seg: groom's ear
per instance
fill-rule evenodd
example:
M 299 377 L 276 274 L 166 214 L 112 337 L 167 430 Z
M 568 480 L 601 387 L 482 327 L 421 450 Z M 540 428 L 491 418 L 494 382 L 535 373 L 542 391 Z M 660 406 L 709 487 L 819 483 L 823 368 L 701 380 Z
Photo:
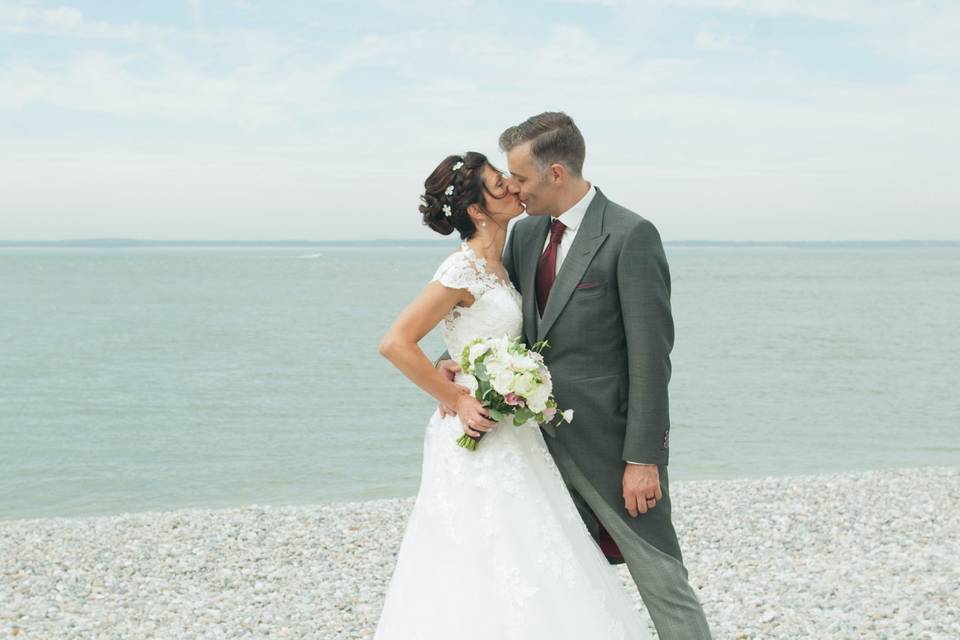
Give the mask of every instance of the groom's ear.
M 553 184 L 559 186 L 566 182 L 568 175 L 566 167 L 558 163 L 554 163 L 548 167 L 548 175 Z

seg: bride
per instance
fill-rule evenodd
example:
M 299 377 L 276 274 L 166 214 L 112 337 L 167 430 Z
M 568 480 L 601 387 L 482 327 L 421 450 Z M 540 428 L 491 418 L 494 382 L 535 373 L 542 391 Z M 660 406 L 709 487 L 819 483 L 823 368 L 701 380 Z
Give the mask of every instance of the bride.
M 459 249 L 442 262 L 431 281 L 398 317 L 380 344 L 380 352 L 414 383 L 457 414 L 443 417 L 439 408 L 431 417 L 425 433 L 421 484 L 401 544 L 374 640 L 522 639 L 527 640 L 601 640 L 649 638 L 647 628 L 615 572 L 585 526 L 535 422 L 516 428 L 509 419 L 501 425 L 491 420 L 474 394 L 476 379 L 460 372 L 453 383 L 436 369 L 417 343 L 440 322 L 447 351 L 457 360 L 467 342 L 479 337 L 521 336 L 521 296 L 510 282 L 501 261 L 509 221 L 524 212 L 519 197 L 508 189 L 507 180 L 481 153 L 448 156 L 427 179 L 420 209 L 424 223 L 445 236 L 457 231 L 463 241 Z M 483 437 L 474 451 L 457 446 L 456 439 L 465 433 Z

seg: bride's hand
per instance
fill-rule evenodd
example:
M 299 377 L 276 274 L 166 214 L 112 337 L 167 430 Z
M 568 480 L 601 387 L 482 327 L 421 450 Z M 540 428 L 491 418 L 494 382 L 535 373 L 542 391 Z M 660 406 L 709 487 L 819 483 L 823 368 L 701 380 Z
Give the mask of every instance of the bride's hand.
M 474 437 L 479 437 L 481 432 L 486 432 L 490 431 L 495 427 L 497 423 L 489 419 L 486 408 L 472 395 L 466 393 L 458 396 L 454 408 L 460 419 L 464 432 L 468 435 Z
M 451 359 L 440 360 L 435 367 L 451 381 L 453 381 L 457 372 L 459 372 L 461 368 L 458 363 Z M 439 407 L 440 418 L 444 418 L 450 416 L 456 415 L 456 411 L 452 408 L 440 402 Z

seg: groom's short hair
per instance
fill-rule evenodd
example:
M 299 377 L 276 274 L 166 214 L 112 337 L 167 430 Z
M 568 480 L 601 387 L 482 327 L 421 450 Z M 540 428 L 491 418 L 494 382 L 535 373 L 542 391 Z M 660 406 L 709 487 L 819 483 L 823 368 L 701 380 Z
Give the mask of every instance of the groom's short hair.
M 531 141 L 531 154 L 538 166 L 543 170 L 555 163 L 562 164 L 576 177 L 581 177 L 585 154 L 585 144 L 583 136 L 571 117 L 562 112 L 545 112 L 529 118 L 521 124 L 506 129 L 499 138 L 499 145 L 502 151 L 508 152 L 515 147 Z

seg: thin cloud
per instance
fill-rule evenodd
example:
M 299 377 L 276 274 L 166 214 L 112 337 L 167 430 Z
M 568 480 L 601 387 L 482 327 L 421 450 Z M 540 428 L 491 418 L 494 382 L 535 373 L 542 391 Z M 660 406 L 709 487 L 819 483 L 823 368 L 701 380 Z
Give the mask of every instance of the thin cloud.
M 855 228 L 836 218 L 837 206 L 849 211 L 850 221 L 874 213 L 877 236 L 903 234 L 895 212 L 916 208 L 908 217 L 921 235 L 960 235 L 960 223 L 943 212 L 960 209 L 957 190 L 929 188 L 960 160 L 955 48 L 945 36 L 960 25 L 956 12 L 917 2 L 910 13 L 893 3 L 831 2 L 666 0 L 650 3 L 583 3 L 576 19 L 518 6 L 507 16 L 497 4 L 464 3 L 444 12 L 425 2 L 411 15 L 394 2 L 342 3 L 298 10 L 296 25 L 286 19 L 263 25 L 253 18 L 262 5 L 240 2 L 225 24 L 221 13 L 197 3 L 165 25 L 110 18 L 110 12 L 24 4 L 0 6 L 0 28 L 17 42 L 0 62 L 0 189 L 4 195 L 0 237 L 56 235 L 56 219 L 70 220 L 70 234 L 107 235 L 111 219 L 126 235 L 209 236 L 218 228 L 239 229 L 255 238 L 283 234 L 307 237 L 359 237 L 376 228 L 382 235 L 420 238 L 414 208 L 425 176 L 445 154 L 474 148 L 501 162 L 495 140 L 502 129 L 540 111 L 562 109 L 574 115 L 588 138 L 588 174 L 625 204 L 648 207 L 668 237 L 778 237 L 821 229 L 823 238 Z M 817 41 L 817 49 L 756 36 L 757 16 L 774 17 L 786 27 L 799 16 L 810 34 L 826 23 L 845 23 L 856 37 Z M 330 20 L 349 20 L 350 36 L 341 35 Z M 365 12 L 382 18 L 368 29 Z M 111 176 L 125 185 L 110 192 Z M 932 53 L 920 51 L 929 37 Z M 183 212 L 163 217 L 164 208 Z

